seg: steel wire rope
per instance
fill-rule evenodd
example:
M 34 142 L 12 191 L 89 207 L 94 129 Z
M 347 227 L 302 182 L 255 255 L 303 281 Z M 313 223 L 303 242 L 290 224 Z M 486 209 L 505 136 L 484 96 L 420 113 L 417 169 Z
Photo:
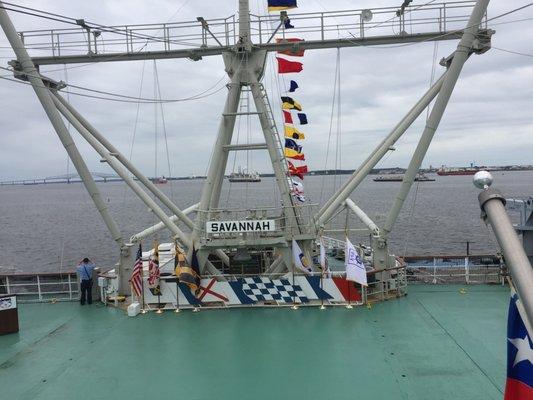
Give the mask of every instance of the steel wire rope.
M 65 84 L 70 87 L 77 89 L 105 95 L 113 96 L 124 99 L 140 101 L 148 103 L 166 103 L 181 102 L 203 98 L 202 96 L 212 90 L 223 80 L 224 80 L 225 76 L 222 76 L 216 83 L 201 92 L 196 94 L 192 96 L 179 99 L 168 99 L 146 98 L 139 98 L 135 96 L 124 95 L 111 92 L 93 89 L 82 86 L 71 84 Z M 0 70 L 1 69 L 15 73 L 16 71 L 14 69 L 0 66 Z M 24 74 L 28 76 L 31 76 L 43 79 L 42 75 Z
M 114 98 L 102 96 L 91 95 L 84 93 L 75 92 L 66 90 L 62 90 L 62 93 L 67 93 L 72 95 L 94 99 L 104 100 L 108 101 L 117 102 L 139 104 L 137 103 L 149 104 L 160 103 L 155 99 L 150 99 L 150 101 L 139 100 L 129 99 Z M 227 85 L 223 85 L 212 92 L 201 95 L 195 95 L 196 97 L 187 98 L 181 99 L 177 99 L 169 101 L 161 101 L 164 103 L 172 103 L 197 100 L 209 97 L 221 91 Z M 0 79 L 11 81 L 17 83 L 31 85 L 31 83 L 12 78 L 7 75 L 0 75 Z M 25 75 L 32 76 L 40 78 L 38 79 L 43 79 L 43 76 L 37 76 L 29 74 Z M 11 70 L 0 66 L 0 69 L 2 69 L 13 71 Z M 221 82 L 223 78 L 218 81 Z
M 163 103 L 158 103 L 160 108 L 162 128 L 163 133 L 165 142 L 165 148 L 167 160 L 168 175 L 170 182 L 170 194 L 172 202 L 174 202 L 173 180 L 171 179 L 172 175 L 172 171 L 170 159 L 170 155 L 168 143 L 168 137 L 167 133 L 165 115 L 163 105 Z M 162 98 L 158 69 L 154 59 L 154 66 L 157 85 L 157 92 L 158 98 Z
M 411 207 L 408 216 L 407 223 L 407 227 L 404 240 L 403 251 L 403 257 L 406 257 L 407 250 L 411 235 L 411 231 L 408 229 L 412 227 L 412 222 L 415 211 L 418 198 L 419 191 L 420 185 L 420 179 L 415 184 L 415 190 Z M 431 70 L 430 79 L 428 86 L 430 89 L 433 85 L 435 79 L 437 62 L 438 52 L 438 42 L 434 42 L 434 45 Z M 426 124 L 429 119 L 431 103 L 426 107 Z
M 336 58 L 336 63 L 334 75 L 333 89 L 333 93 L 331 105 L 330 118 L 328 134 L 328 139 L 326 149 L 326 153 L 324 167 L 324 174 L 322 177 L 320 197 L 320 202 L 322 205 L 325 186 L 325 182 L 327 175 L 327 169 L 331 144 L 331 141 L 333 129 L 333 124 L 335 107 L 337 96 L 336 92 L 337 90 L 338 68 L 338 58 Z
M 135 120 L 134 121 L 134 125 L 130 145 L 128 160 L 132 163 L 133 151 L 138 127 L 138 123 L 140 114 L 140 107 L 141 103 L 137 103 Z M 141 97 L 144 83 L 144 79 L 146 60 L 144 60 L 142 66 L 140 82 L 139 87 L 139 98 Z M 127 185 L 125 185 L 123 193 L 123 206 L 125 206 L 125 202 L 127 189 Z M 133 176 L 133 174 L 129 173 Z M 125 209 L 125 207 L 122 208 Z
M 533 58 L 533 54 L 526 53 L 510 50 L 497 47 L 491 46 L 491 48 L 496 50 L 512 54 L 517 55 Z

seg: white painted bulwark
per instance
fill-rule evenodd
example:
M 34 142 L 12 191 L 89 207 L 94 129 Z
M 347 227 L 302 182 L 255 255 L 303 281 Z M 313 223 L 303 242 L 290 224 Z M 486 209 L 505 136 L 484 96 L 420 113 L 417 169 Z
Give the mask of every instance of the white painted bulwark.
M 216 233 L 231 233 L 254 232 L 264 232 L 275 231 L 275 220 L 245 220 L 243 221 L 210 221 L 206 222 L 206 232 L 211 234 Z

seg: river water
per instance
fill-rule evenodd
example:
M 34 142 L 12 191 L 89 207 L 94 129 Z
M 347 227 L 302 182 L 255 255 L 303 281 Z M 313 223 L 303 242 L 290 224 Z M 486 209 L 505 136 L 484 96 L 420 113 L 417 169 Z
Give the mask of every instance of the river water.
M 0 271 L 53 271 L 73 269 L 78 260 L 87 256 L 103 268 L 113 266 L 118 257 L 118 249 L 81 183 L 22 186 L 0 186 Z M 423 182 L 413 187 L 390 238 L 391 250 L 399 255 L 465 254 L 467 241 L 471 241 L 470 248 L 472 253 L 495 253 L 497 245 L 490 229 L 481 221 L 477 197 L 478 190 L 473 185 L 471 176 L 440 177 L 435 175 L 436 182 Z M 126 239 L 157 221 L 153 215 L 122 182 L 98 183 L 101 193 Z M 253 208 L 279 204 L 279 196 L 273 178 L 265 178 L 259 183 L 224 185 L 220 206 L 232 208 Z M 351 198 L 378 223 L 383 222 L 401 183 L 386 182 L 374 182 L 371 175 L 364 181 Z M 494 172 L 495 185 L 508 197 L 524 198 L 533 195 L 533 171 Z M 170 182 L 159 187 L 170 196 L 181 209 L 199 201 L 203 180 L 183 180 Z M 304 183 L 309 203 L 321 205 L 348 176 L 307 176 Z M 345 229 L 346 217 L 344 213 L 332 222 L 339 229 Z M 357 242 L 368 242 L 367 234 L 354 233 L 351 238 Z M 352 217 L 349 224 L 356 228 L 362 226 Z M 168 235 L 162 234 L 159 239 L 164 240 Z

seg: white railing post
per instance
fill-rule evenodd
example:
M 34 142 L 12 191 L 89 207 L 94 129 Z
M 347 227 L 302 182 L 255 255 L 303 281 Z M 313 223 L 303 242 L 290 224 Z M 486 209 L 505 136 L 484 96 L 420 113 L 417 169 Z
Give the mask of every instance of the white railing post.
M 39 301 L 42 301 L 42 296 L 40 282 L 40 276 L 38 275 L 36 276 L 37 280 L 37 284 L 38 294 Z

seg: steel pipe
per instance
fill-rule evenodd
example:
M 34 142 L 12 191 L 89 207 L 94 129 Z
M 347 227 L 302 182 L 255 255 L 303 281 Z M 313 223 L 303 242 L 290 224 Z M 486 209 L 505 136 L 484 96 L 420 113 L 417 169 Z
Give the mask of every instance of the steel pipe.
M 33 88 L 42 106 L 67 152 L 83 183 L 112 236 L 122 249 L 124 247 L 124 241 L 117 224 L 111 216 L 105 202 L 103 201 L 92 176 L 55 106 L 48 89 L 45 85 L 24 46 L 4 7 L 3 3 L 0 0 L 0 25 L 4 31 L 9 42 L 15 53 L 22 68 Z
M 504 206 L 505 200 L 501 194 L 495 189 L 490 188 L 481 192 L 478 197 L 481 208 L 491 225 L 498 242 L 503 252 L 505 262 L 508 267 L 518 294 L 524 306 L 529 322 L 533 324 L 533 269 L 506 211 Z
M 355 204 L 352 200 L 348 198 L 345 201 L 346 206 L 359 218 L 364 225 L 368 227 L 368 228 L 374 236 L 379 236 L 379 228 L 364 211 Z
M 133 243 L 139 242 L 145 238 L 154 234 L 166 228 L 163 222 L 158 222 L 160 223 L 155 224 L 140 232 L 130 237 L 130 241 Z M 198 208 L 199 203 L 197 203 L 183 210 L 183 213 L 186 215 L 196 211 Z M 171 221 L 175 222 L 179 222 L 179 218 L 174 215 L 170 217 Z
M 429 105 L 440 91 L 446 73 L 444 73 L 413 107 L 378 146 L 352 175 L 349 179 L 326 203 L 321 209 L 317 215 L 317 222 L 319 226 L 325 224 L 333 215 L 336 211 L 358 186 L 389 150 L 401 137 L 412 124 Z
M 443 115 L 457 81 L 464 65 L 470 55 L 481 22 L 486 12 L 490 0 L 478 0 L 475 5 L 464 32 L 455 52 L 452 60 L 445 77 L 440 91 L 428 119 L 424 130 L 403 179 L 402 185 L 383 228 L 383 233 L 386 237 L 391 230 L 396 221 L 407 196 L 418 172 Z

